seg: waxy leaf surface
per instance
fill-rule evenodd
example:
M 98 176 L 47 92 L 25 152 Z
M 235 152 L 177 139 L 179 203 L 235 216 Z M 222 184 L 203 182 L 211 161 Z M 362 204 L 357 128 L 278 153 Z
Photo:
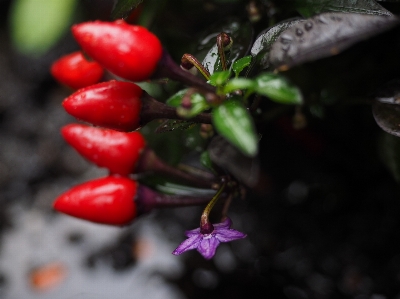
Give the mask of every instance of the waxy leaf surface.
M 272 46 L 269 58 L 271 64 L 283 70 L 302 63 L 337 54 L 343 50 L 362 40 L 366 39 L 391 28 L 399 23 L 399 18 L 392 16 L 382 16 L 361 14 L 339 13 L 323 13 L 294 25 L 283 32 Z
M 285 77 L 277 74 L 269 73 L 263 73 L 256 78 L 256 83 L 255 92 L 262 95 L 267 96 L 272 100 L 279 103 L 284 104 L 301 104 L 303 100 L 302 95 L 299 89 L 288 82 Z
M 214 126 L 217 132 L 225 138 L 232 144 L 238 148 L 245 156 L 253 157 L 257 154 L 258 148 L 257 146 L 258 140 L 255 130 L 252 118 L 250 114 L 240 101 L 232 99 L 229 99 L 224 102 L 213 110 L 212 118 Z
M 271 48 L 273 44 L 278 38 L 282 32 L 294 25 L 300 22 L 303 22 L 304 20 L 297 19 L 293 19 L 279 23 L 272 27 L 266 29 L 258 36 L 253 45 L 250 52 L 253 58 L 252 60 L 251 67 L 252 68 L 255 66 L 260 66 L 263 70 L 269 66 L 269 53 Z
M 293 4 L 301 14 L 305 17 L 310 17 L 316 14 L 324 12 L 340 12 L 355 13 L 377 15 L 385 15 L 389 16 L 391 13 L 378 4 L 373 0 L 295 0 Z

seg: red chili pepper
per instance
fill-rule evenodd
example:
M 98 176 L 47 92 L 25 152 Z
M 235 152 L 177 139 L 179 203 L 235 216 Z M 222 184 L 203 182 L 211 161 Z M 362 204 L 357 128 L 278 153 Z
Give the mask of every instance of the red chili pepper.
M 78 51 L 64 56 L 59 59 L 52 64 L 51 69 L 51 73 L 54 78 L 61 83 L 73 89 L 77 89 L 85 87 L 99 82 L 102 77 L 104 72 L 103 69 L 98 62 L 86 60 L 82 53 Z
M 62 194 L 56 199 L 53 206 L 55 210 L 78 218 L 98 223 L 116 225 L 125 225 L 132 221 L 137 216 L 136 204 L 134 200 L 137 193 L 138 184 L 133 180 L 123 177 L 108 176 L 103 178 L 92 180 L 74 187 Z
M 132 81 L 141 81 L 148 80 L 151 75 L 155 70 L 162 54 L 162 45 L 158 38 L 144 27 L 128 24 L 122 20 L 112 22 L 105 22 L 99 21 L 82 23 L 72 26 L 72 32 L 75 38 L 85 52 L 107 69 L 116 75 Z
M 109 128 L 121 131 L 131 131 L 135 130 L 139 127 L 140 117 L 140 113 L 142 105 L 141 101 L 142 89 L 133 83 L 117 81 L 112 81 L 104 82 L 97 84 L 78 90 L 63 101 L 63 106 L 67 112 L 78 119 L 91 123 L 95 125 Z
M 133 172 L 143 150 L 145 145 L 145 141 L 142 135 L 138 132 L 125 133 L 107 129 L 98 128 L 77 124 L 70 124 L 62 128 L 61 132 L 65 140 L 73 147 L 84 157 L 100 167 L 105 167 L 109 169 L 112 174 L 127 175 Z

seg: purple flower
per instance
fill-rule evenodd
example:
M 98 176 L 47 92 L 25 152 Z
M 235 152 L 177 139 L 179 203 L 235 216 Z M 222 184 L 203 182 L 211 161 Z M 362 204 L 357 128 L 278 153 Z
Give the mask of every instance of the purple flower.
M 188 231 L 185 234 L 188 238 L 177 247 L 172 253 L 175 255 L 179 255 L 189 250 L 196 249 L 206 259 L 211 259 L 215 255 L 216 249 L 221 242 L 228 242 L 239 239 L 245 238 L 246 234 L 230 228 L 232 224 L 232 222 L 228 217 L 224 222 L 212 225 L 213 229 L 210 233 L 202 233 L 200 228 Z

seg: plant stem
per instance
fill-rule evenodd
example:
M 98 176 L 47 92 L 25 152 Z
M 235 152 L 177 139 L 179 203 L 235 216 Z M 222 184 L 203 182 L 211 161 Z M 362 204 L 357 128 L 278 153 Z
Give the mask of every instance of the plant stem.
M 181 65 L 183 66 L 187 65 L 196 67 L 197 70 L 204 76 L 206 80 L 209 80 L 210 76 L 210 74 L 206 68 L 192 55 L 190 54 L 184 54 L 181 60 Z
M 135 199 L 138 211 L 138 214 L 142 214 L 147 213 L 156 208 L 164 208 L 181 207 L 201 205 L 206 203 L 210 201 L 210 196 L 190 196 L 174 195 L 170 195 L 159 193 L 143 185 L 138 185 L 137 196 Z
M 138 163 L 135 169 L 135 172 L 153 172 L 159 174 L 164 175 L 178 179 L 200 188 L 207 188 L 212 189 L 216 187 L 216 182 L 215 177 L 209 177 L 207 180 L 203 177 L 198 177 L 167 164 L 158 157 L 153 150 L 146 146 L 141 154 L 141 158 Z
M 223 32 L 221 32 L 217 37 L 217 44 L 218 52 L 221 63 L 222 68 L 224 71 L 227 70 L 227 65 L 226 61 L 225 50 L 227 50 L 231 47 L 232 43 L 232 41 L 230 37 L 227 33 Z
M 151 77 L 153 79 L 168 78 L 177 81 L 182 82 L 183 84 L 203 90 L 206 92 L 215 92 L 215 87 L 207 83 L 201 79 L 190 73 L 181 69 L 181 67 L 175 63 L 169 54 L 164 48 L 162 56 L 159 62 L 156 70 Z
M 218 191 L 207 205 L 203 212 L 201 216 L 200 223 L 200 232 L 203 234 L 207 234 L 211 233 L 214 229 L 213 225 L 209 222 L 209 215 L 212 209 L 218 200 L 224 189 L 225 189 L 226 183 L 224 182 L 221 186 Z

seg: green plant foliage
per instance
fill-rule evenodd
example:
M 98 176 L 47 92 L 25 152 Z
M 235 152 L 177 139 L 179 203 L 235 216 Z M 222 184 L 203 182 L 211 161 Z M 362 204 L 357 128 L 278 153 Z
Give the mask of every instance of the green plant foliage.
M 225 84 L 229 79 L 231 75 L 231 72 L 229 71 L 221 71 L 213 73 L 210 77 L 209 82 L 209 83 L 214 86 L 220 86 Z
M 209 152 L 207 151 L 205 151 L 201 153 L 200 157 L 200 161 L 202 165 L 214 173 L 216 173 L 214 169 L 213 164 L 210 158 Z
M 212 118 L 216 131 L 225 138 L 247 156 L 252 157 L 256 155 L 258 150 L 257 147 L 258 140 L 251 115 L 243 105 L 240 100 L 234 99 L 229 99 L 213 110 Z
M 256 85 L 255 92 L 262 95 L 267 96 L 272 100 L 278 103 L 285 104 L 302 104 L 303 101 L 301 92 L 297 87 L 290 84 L 286 79 L 286 78 L 280 75 L 271 73 L 263 73 L 256 78 Z
M 226 85 L 224 87 L 224 93 L 228 93 L 232 92 L 236 90 L 250 90 L 251 92 L 255 90 L 256 86 L 257 85 L 255 80 L 245 78 L 239 77 L 241 78 L 234 78 L 228 81 Z
M 236 77 L 238 77 L 241 72 L 247 67 L 251 64 L 252 56 L 246 56 L 244 57 L 239 59 L 235 61 L 232 65 L 232 69 L 234 72 Z
M 35 57 L 43 55 L 68 31 L 73 19 L 73 15 L 78 2 L 77 0 L 64 0 L 60 1 L 48 0 L 15 0 L 12 5 L 9 17 L 11 36 L 13 43 L 18 51 L 26 55 Z
M 190 107 L 183 107 L 182 102 L 183 98 L 191 91 L 189 89 L 185 89 L 178 92 L 169 98 L 166 103 L 173 107 L 177 107 L 177 114 L 185 118 L 190 118 L 197 115 L 205 110 L 209 109 L 209 106 L 204 96 L 198 93 L 194 93 L 190 95 L 190 103 L 191 103 Z
M 176 107 L 180 106 L 182 102 L 182 100 L 185 94 L 187 93 L 188 89 L 184 89 L 179 91 L 167 99 L 166 104 L 170 105 L 168 106 Z

